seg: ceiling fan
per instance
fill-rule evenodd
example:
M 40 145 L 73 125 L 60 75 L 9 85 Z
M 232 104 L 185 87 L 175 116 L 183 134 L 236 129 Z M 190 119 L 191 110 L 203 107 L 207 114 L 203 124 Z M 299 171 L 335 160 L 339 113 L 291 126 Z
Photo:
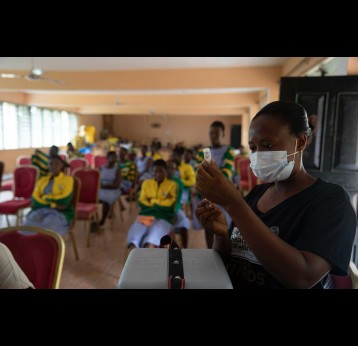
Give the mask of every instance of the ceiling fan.
M 65 81 L 47 78 L 42 75 L 44 75 L 44 71 L 40 68 L 36 68 L 34 62 L 34 58 L 31 58 L 31 68 L 29 72 L 25 75 L 22 75 L 10 73 L 0 73 L 0 78 L 14 79 L 16 78 L 21 79 L 25 79 L 32 82 L 41 81 L 47 82 L 52 84 L 63 85 L 68 83 Z

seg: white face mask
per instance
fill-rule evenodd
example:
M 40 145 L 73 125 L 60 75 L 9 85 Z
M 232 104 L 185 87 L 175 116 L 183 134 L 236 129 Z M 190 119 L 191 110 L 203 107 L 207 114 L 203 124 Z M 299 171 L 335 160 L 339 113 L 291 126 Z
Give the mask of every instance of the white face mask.
M 292 172 L 294 164 L 294 159 L 288 163 L 287 156 L 295 155 L 299 151 L 295 151 L 293 154 L 287 155 L 287 151 L 258 151 L 250 155 L 250 166 L 255 176 L 264 182 L 270 183 L 273 182 L 282 181 L 288 179 Z

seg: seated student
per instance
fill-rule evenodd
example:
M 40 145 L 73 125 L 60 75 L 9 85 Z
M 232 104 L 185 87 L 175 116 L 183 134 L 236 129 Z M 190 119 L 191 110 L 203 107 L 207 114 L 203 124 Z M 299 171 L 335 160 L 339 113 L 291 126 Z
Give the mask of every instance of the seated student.
M 190 226 L 190 222 L 184 211 L 182 209 L 181 201 L 182 195 L 184 188 L 184 183 L 178 178 L 174 176 L 177 171 L 177 163 L 173 160 L 167 160 L 167 178 L 176 182 L 178 186 L 177 193 L 177 197 L 175 209 L 175 223 L 173 227 L 175 233 L 179 233 L 181 237 L 182 244 L 182 248 L 187 248 L 188 244 L 188 233 Z
M 50 158 L 50 172 L 47 176 L 40 178 L 34 190 L 32 197 L 32 210 L 27 216 L 24 225 L 41 227 L 53 230 L 62 235 L 66 233 L 70 224 L 74 217 L 74 210 L 71 202 L 74 184 L 73 177 L 65 175 L 62 170 L 69 165 L 58 155 L 55 155 Z
M 120 146 L 119 159 L 119 166 L 121 173 L 121 175 L 122 179 L 120 184 L 120 188 L 123 193 L 128 193 L 129 191 L 134 185 L 136 177 L 136 172 L 137 168 L 135 162 L 131 161 L 127 159 L 128 150 L 128 146 L 125 144 L 121 144 Z
M 224 177 L 215 162 L 199 164 L 197 176 L 197 189 L 205 198 L 195 211 L 204 228 L 214 234 L 214 247 L 226 262 L 229 275 L 235 288 L 325 288 L 329 278 L 328 274 L 347 276 L 356 229 L 357 218 L 348 193 L 342 186 L 321 180 L 307 173 L 303 165 L 302 158 L 303 153 L 310 141 L 311 131 L 305 109 L 296 102 L 275 101 L 267 105 L 257 113 L 251 122 L 249 130 L 249 139 L 251 168 L 256 176 L 266 183 L 255 186 L 244 199 L 231 181 Z M 233 221 L 229 226 L 222 212 L 214 203 L 222 206 L 229 214 Z
M 128 246 L 130 250 L 136 247 L 159 247 L 161 237 L 170 233 L 173 223 L 175 215 L 175 207 L 177 196 L 177 184 L 173 181 L 166 178 L 166 162 L 163 160 L 156 160 L 154 163 L 154 179 L 148 179 L 143 182 L 138 204 L 139 204 L 140 210 L 137 220 L 133 223 L 128 232 Z
M 15 260 L 12 254 L 8 248 L 5 244 L 0 243 L 0 289 L 21 289 L 34 288 L 33 284 L 29 280 L 25 274 L 19 266 Z
M 73 144 L 70 142 L 68 143 L 67 144 L 67 152 L 66 150 L 69 159 L 79 157 L 83 157 L 84 155 L 80 152 L 74 148 Z
M 121 178 L 120 168 L 116 165 L 117 159 L 117 154 L 113 151 L 109 151 L 107 155 L 107 164 L 101 167 L 100 166 L 101 176 L 101 187 L 99 193 L 99 199 L 103 206 L 102 213 L 102 217 L 100 222 L 100 226 L 103 226 L 110 210 L 111 205 L 116 202 L 119 198 L 121 194 L 120 186 Z
M 152 178 L 153 176 L 151 171 L 153 162 L 153 159 L 147 155 L 148 150 L 148 146 L 144 144 L 141 148 L 141 152 L 142 156 L 136 158 L 136 162 L 138 173 L 138 181 L 140 184 L 143 180 Z
M 179 149 L 175 149 L 172 153 L 171 158 L 173 160 L 176 162 L 179 172 L 179 177 L 183 183 L 184 187 L 183 194 L 181 200 L 181 204 L 184 205 L 188 204 L 190 200 L 191 190 L 191 186 L 192 188 L 195 184 L 196 179 L 195 176 L 195 172 L 192 166 L 182 161 L 182 156 L 183 150 Z
M 59 151 L 58 147 L 54 145 L 50 147 L 48 155 L 42 151 L 38 149 L 36 149 L 34 154 L 31 156 L 32 164 L 38 167 L 40 173 L 40 177 L 48 176 L 49 172 L 49 159 L 50 157 L 58 155 Z
M 194 158 L 194 151 L 192 149 L 186 148 L 184 152 L 184 162 L 192 166 L 194 171 L 195 171 L 197 167 L 197 163 L 195 159 Z

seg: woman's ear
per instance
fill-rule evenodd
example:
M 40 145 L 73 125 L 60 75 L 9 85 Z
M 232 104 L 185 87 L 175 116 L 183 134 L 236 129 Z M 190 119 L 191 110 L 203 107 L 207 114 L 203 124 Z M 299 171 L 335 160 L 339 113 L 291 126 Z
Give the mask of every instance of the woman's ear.
M 306 135 L 303 133 L 301 133 L 297 138 L 297 151 L 301 151 L 305 150 L 306 147 L 308 143 L 308 139 Z

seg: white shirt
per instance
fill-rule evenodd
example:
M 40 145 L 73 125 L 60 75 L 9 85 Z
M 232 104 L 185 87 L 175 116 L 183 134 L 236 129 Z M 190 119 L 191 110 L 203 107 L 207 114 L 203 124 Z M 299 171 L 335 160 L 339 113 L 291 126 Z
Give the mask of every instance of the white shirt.
M 4 244 L 0 243 L 0 289 L 24 289 L 29 287 L 34 288 L 33 284 L 30 282 L 15 260 L 12 254 L 8 248 Z

